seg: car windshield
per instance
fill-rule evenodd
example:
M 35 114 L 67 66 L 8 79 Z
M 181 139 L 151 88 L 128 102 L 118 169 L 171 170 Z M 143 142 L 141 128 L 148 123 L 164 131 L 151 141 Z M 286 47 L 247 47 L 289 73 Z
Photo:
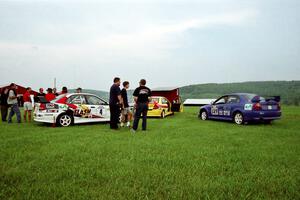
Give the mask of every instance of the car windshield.
M 249 102 L 254 101 L 256 100 L 260 102 L 264 102 L 265 100 L 266 99 L 258 95 L 254 94 L 247 94 L 245 95 L 244 95 Z
M 152 103 L 152 104 L 156 102 L 157 104 L 159 102 L 159 98 L 152 98 L 150 103 Z
M 51 103 L 54 103 L 60 99 L 66 96 L 68 94 L 62 94 L 56 97 L 56 98 L 51 101 Z

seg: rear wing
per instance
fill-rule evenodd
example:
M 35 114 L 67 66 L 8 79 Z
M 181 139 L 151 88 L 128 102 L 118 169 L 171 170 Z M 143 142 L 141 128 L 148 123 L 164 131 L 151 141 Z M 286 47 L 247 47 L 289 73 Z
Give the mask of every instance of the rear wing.
M 281 101 L 281 97 L 279 96 L 269 96 L 271 97 L 267 97 L 265 98 L 267 102 L 269 101 L 273 101 L 280 102 Z

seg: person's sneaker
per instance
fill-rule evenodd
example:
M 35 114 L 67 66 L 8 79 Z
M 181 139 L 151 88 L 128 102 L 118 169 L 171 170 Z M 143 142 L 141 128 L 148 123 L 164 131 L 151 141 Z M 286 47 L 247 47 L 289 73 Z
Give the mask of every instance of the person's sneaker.
M 123 127 L 124 127 L 124 123 L 121 123 L 120 126 Z
M 135 134 L 136 132 L 136 130 L 132 129 L 130 130 L 132 134 Z
M 127 122 L 126 126 L 129 127 L 130 127 L 130 122 Z

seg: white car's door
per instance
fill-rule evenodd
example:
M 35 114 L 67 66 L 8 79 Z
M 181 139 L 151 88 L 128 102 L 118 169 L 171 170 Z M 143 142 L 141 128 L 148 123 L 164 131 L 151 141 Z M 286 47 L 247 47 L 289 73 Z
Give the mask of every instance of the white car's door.
M 87 101 L 87 105 L 90 109 L 91 110 L 92 118 L 96 120 L 97 121 L 109 121 L 110 117 L 109 108 L 108 104 L 103 100 L 96 96 L 90 95 L 85 95 Z
M 76 106 L 76 108 L 74 111 L 74 123 L 81 123 L 88 122 L 88 119 L 90 115 L 90 111 L 87 105 L 86 105 L 87 103 L 84 95 L 79 94 L 75 94 L 71 96 L 70 96 L 67 101 L 68 104 L 72 104 Z

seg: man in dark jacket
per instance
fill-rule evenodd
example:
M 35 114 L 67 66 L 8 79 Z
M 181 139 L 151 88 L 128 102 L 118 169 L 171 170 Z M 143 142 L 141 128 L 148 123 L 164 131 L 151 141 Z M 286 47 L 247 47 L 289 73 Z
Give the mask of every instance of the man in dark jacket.
M 132 131 L 134 134 L 136 130 L 137 130 L 139 121 L 142 115 L 143 122 L 142 123 L 142 130 L 146 132 L 147 120 L 148 106 L 149 102 L 151 99 L 151 91 L 148 87 L 144 86 L 146 85 L 146 81 L 145 79 L 141 79 L 140 83 L 140 87 L 136 88 L 133 94 L 134 97 L 136 110 L 134 120 Z
M 110 89 L 109 105 L 110 107 L 110 128 L 112 129 L 116 129 L 120 128 L 118 126 L 119 121 L 120 113 L 122 102 L 120 86 L 120 82 L 121 82 L 120 78 L 116 77 L 113 82 L 114 82 Z
M 7 121 L 8 107 L 7 98 L 8 100 L 8 88 L 3 88 L 1 93 L 1 97 L 0 101 L 1 105 L 1 114 L 2 120 L 3 122 Z
M 17 98 L 17 94 L 16 90 L 17 88 L 16 84 L 12 83 L 10 86 L 10 89 L 9 89 L 7 102 L 10 108 L 10 111 L 8 119 L 8 123 L 12 123 L 12 117 L 13 117 L 15 113 L 17 117 L 17 122 L 20 123 L 21 123 L 21 116 L 18 104 Z

